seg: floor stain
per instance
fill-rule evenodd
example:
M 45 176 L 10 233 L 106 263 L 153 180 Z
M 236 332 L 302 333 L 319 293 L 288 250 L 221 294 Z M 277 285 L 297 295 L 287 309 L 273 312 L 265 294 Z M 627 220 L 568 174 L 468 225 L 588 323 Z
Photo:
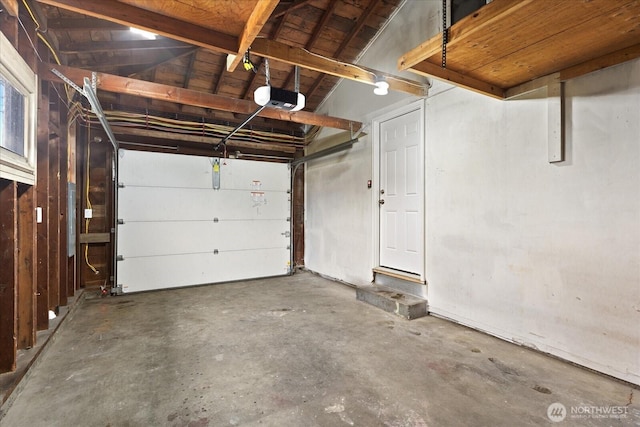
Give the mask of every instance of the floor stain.
M 552 394 L 552 392 L 549 388 L 538 385 L 533 386 L 533 390 L 537 391 L 544 394 Z

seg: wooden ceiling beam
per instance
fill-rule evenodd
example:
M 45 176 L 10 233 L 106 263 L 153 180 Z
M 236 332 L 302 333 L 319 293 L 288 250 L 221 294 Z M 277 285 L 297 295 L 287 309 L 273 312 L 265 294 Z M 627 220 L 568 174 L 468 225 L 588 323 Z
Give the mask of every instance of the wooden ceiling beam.
M 277 7 L 272 16 L 273 18 L 277 18 L 298 9 L 303 7 L 308 4 L 312 0 L 295 0 L 292 5 L 288 5 L 284 4 Z
M 511 88 L 507 89 L 505 95 L 507 99 L 510 99 L 518 97 L 554 83 L 562 82 L 602 69 L 635 59 L 640 57 L 640 43 L 611 53 L 582 63 L 536 79 Z
M 244 92 L 241 97 L 243 99 L 248 99 L 251 94 L 250 90 L 258 79 L 262 77 L 262 73 L 259 72 L 260 68 L 262 64 L 262 59 L 259 63 L 254 64 L 258 72 L 254 72 L 252 77 L 250 78 L 247 86 L 245 87 Z M 276 40 L 279 36 L 283 28 L 284 28 L 288 13 L 285 13 L 280 19 L 278 24 L 275 28 L 270 35 L 270 39 Z
M 331 0 L 329 4 L 325 10 L 321 18 L 316 25 L 313 32 L 305 45 L 305 49 L 310 51 L 313 47 L 318 39 L 320 34 L 327 24 L 329 19 L 330 19 L 337 4 L 338 0 Z M 288 77 L 282 87 L 286 89 L 286 88 L 293 78 L 295 73 L 289 73 Z M 277 39 L 272 37 L 273 40 Z
M 92 2 L 84 0 L 37 0 L 41 3 L 89 16 L 106 20 L 127 26 L 139 28 L 148 31 L 170 38 L 219 52 L 234 54 L 238 53 L 239 41 L 237 37 L 223 33 L 174 18 L 139 8 L 114 0 L 103 0 Z
M 380 0 L 372 0 L 368 6 L 363 12 L 342 42 L 334 54 L 335 59 L 340 59 L 345 49 L 353 40 L 365 24 L 367 20 L 372 13 L 374 9 L 378 4 Z M 321 85 L 326 75 L 321 75 L 314 83 L 306 94 L 309 99 Z
M 279 0 L 259 0 L 248 19 L 245 25 L 242 33 L 239 39 L 239 43 L 237 53 L 233 59 L 227 63 L 227 67 L 228 71 L 233 72 L 241 61 L 244 54 L 258 35 L 269 18 L 271 14 L 279 2 Z
M 521 8 L 526 6 L 536 0 L 495 0 L 473 13 L 463 18 L 449 29 L 448 41 L 447 46 L 449 47 L 463 42 L 474 34 L 488 27 L 493 23 L 506 17 Z M 442 51 L 442 37 L 435 36 L 429 39 L 403 55 L 398 59 L 398 70 L 406 70 Z
M 175 58 L 179 54 L 184 52 L 181 48 L 177 50 L 165 51 L 157 51 L 143 52 L 133 55 L 112 55 L 114 56 L 103 55 L 99 57 L 92 63 L 91 68 L 98 69 L 129 66 L 149 65 Z M 82 68 L 83 66 L 82 60 L 75 59 L 69 62 L 68 66 Z
M 251 101 L 231 98 L 213 94 L 118 76 L 102 73 L 97 73 L 97 89 L 111 92 L 120 93 L 199 107 L 228 111 L 248 115 L 253 113 L 256 109 L 256 105 Z M 321 115 L 303 111 L 293 112 L 271 108 L 264 108 L 259 116 L 273 119 L 353 131 L 359 131 L 362 127 L 362 123 L 345 119 Z M 59 78 L 50 71 L 53 67 L 77 84 L 82 85 L 84 77 L 90 77 L 90 72 L 81 69 L 51 64 L 40 63 L 38 75 L 45 80 L 59 82 Z
M 68 18 L 48 19 L 48 28 L 52 30 L 73 31 L 88 31 L 95 30 L 118 31 L 123 31 L 128 30 L 129 27 L 113 22 L 91 17 L 83 17 L 79 18 Z
M 311 70 L 367 84 L 374 85 L 377 77 L 385 77 L 390 89 L 407 93 L 417 96 L 422 96 L 426 95 L 428 87 L 421 83 L 358 65 L 350 64 L 315 54 L 305 49 L 291 46 L 271 40 L 260 38 L 255 40 L 252 46 L 252 52 L 260 56 L 294 65 L 298 65 Z
M 193 48 L 193 45 L 171 39 L 164 38 L 155 40 L 136 40 L 114 41 L 103 41 L 76 43 L 61 43 L 59 52 L 67 54 L 88 53 L 94 53 L 120 51 L 143 50 L 175 49 L 186 48 Z
M 201 48 L 192 46 L 191 49 L 181 49 L 179 53 L 172 54 L 170 53 L 168 54 L 166 53 L 158 58 L 157 62 L 146 66 L 142 69 L 126 74 L 131 78 L 137 75 L 151 70 L 155 70 L 159 66 L 168 62 L 193 54 Z
M 434 78 L 486 95 L 498 99 L 505 99 L 505 91 L 504 89 L 459 73 L 447 68 L 443 68 L 439 65 L 434 64 L 427 61 L 422 61 L 408 70 L 418 74 Z

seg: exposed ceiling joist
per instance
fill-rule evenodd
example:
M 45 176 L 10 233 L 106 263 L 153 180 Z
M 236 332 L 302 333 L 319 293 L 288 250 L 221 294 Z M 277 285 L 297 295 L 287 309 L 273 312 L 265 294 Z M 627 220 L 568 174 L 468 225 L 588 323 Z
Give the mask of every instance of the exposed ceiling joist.
M 411 71 L 428 77 L 432 77 L 439 80 L 451 83 L 464 88 L 499 99 L 504 99 L 504 90 L 499 87 L 457 72 L 426 61 L 413 65 Z
M 102 0 L 94 2 L 89 2 L 85 0 L 37 0 L 41 3 L 82 14 L 114 22 L 119 24 L 138 28 L 171 38 L 223 53 L 234 54 L 238 52 L 239 41 L 237 37 L 206 28 L 187 22 L 136 7 L 114 0 Z
M 97 88 L 105 91 L 138 96 L 192 106 L 228 111 L 247 115 L 253 113 L 257 105 L 251 101 L 231 98 L 213 94 L 118 76 L 102 73 L 97 73 Z M 258 116 L 269 118 L 317 126 L 334 128 L 356 132 L 362 128 L 362 123 L 354 121 L 302 111 L 292 112 L 270 108 L 265 108 Z M 86 70 L 52 64 L 39 63 L 39 75 L 42 79 L 50 81 L 59 81 L 58 77 L 50 71 L 54 67 L 68 78 L 78 84 L 86 77 L 90 77 L 90 73 Z
M 507 99 L 518 97 L 534 91 L 554 83 L 563 82 L 576 77 L 634 59 L 640 58 L 640 44 L 613 52 L 609 54 L 563 70 L 559 72 L 544 76 L 506 90 L 505 95 Z
M 102 70 L 116 67 L 131 66 L 143 66 L 147 67 L 150 63 L 157 63 L 174 59 L 182 53 L 193 52 L 193 50 L 177 49 L 170 49 L 172 50 L 158 51 L 147 51 L 139 52 L 133 55 L 102 55 L 94 61 L 93 67 L 97 70 Z M 70 61 L 68 65 L 74 67 L 80 67 L 82 62 L 77 60 L 75 61 Z
M 0 0 L 0 5 L 12 16 L 18 16 L 18 0 Z
M 82 17 L 78 18 L 66 18 L 48 19 L 48 28 L 52 30 L 79 31 L 104 30 L 110 31 L 127 30 L 128 27 L 114 22 L 92 17 Z
M 104 41 L 73 43 L 60 43 L 60 52 L 65 54 L 76 53 L 94 53 L 118 51 L 143 50 L 175 49 L 184 48 L 193 48 L 192 44 L 188 44 L 172 39 L 163 38 L 154 40 L 135 40 L 113 41 Z
M 231 62 L 227 64 L 227 70 L 233 72 L 240 62 L 244 53 L 251 45 L 260 32 L 279 2 L 279 0 L 261 0 L 256 5 L 245 25 L 239 41 L 239 45 L 237 53 L 233 58 Z
M 374 85 L 377 77 L 384 77 L 389 84 L 390 89 L 407 93 L 417 96 L 425 96 L 428 88 L 425 84 L 361 66 L 343 62 L 315 54 L 305 49 L 262 38 L 257 38 L 252 45 L 251 51 L 257 55 L 320 72 L 338 77 Z
M 289 13 L 295 10 L 303 7 L 311 1 L 309 0 L 295 0 L 291 5 L 283 4 L 279 5 L 273 13 L 273 17 L 276 18 L 282 16 L 287 13 Z

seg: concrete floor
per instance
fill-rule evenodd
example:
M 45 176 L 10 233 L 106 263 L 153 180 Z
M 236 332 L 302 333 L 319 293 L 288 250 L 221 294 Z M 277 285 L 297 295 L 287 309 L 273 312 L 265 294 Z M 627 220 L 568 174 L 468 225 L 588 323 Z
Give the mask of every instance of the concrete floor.
M 354 290 L 306 272 L 287 277 L 102 298 L 88 293 L 66 320 L 13 397 L 2 408 L 1 426 L 191 426 L 260 425 L 271 426 L 504 426 L 553 424 L 546 415 L 550 404 L 558 402 L 582 412 L 583 419 L 570 414 L 558 425 L 579 426 L 640 425 L 639 389 L 434 317 L 407 321 L 356 300 Z M 624 408 L 625 419 L 584 415 L 585 408 Z

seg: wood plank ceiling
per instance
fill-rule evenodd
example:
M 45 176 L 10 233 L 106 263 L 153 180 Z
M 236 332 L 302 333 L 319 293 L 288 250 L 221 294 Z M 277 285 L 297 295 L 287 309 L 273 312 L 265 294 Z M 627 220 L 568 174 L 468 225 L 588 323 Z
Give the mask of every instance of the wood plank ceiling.
M 443 40 L 442 33 L 427 40 L 398 59 L 398 68 L 443 80 L 498 99 L 511 98 L 555 82 L 560 82 L 593 71 L 640 57 L 640 0 L 569 0 L 553 1 L 531 0 L 495 0 L 454 24 L 448 31 L 448 41 L 446 45 L 446 66 L 443 68 Z
M 157 115 L 233 127 L 244 120 L 258 106 L 253 103 L 253 90 L 265 84 L 264 58 L 269 58 L 271 86 L 294 90 L 294 64 L 300 64 L 300 92 L 306 96 L 306 108 L 298 113 L 264 111 L 250 122 L 246 128 L 292 136 L 305 143 L 313 126 L 330 126 L 357 131 L 361 123 L 337 118 L 324 118 L 313 113 L 342 76 L 373 85 L 376 77 L 385 73 L 351 65 L 399 6 L 401 0 L 101 0 L 25 0 L 35 12 L 41 31 L 56 51 L 63 66 L 59 68 L 77 82 L 92 71 L 98 72 L 98 93 L 104 109 Z M 386 74 L 391 90 L 399 90 L 418 95 L 426 94 L 424 84 Z M 131 25 L 158 34 L 155 40 L 149 40 L 129 31 Z M 257 72 L 244 70 L 242 59 L 248 48 Z M 157 86 L 144 85 L 149 81 Z

